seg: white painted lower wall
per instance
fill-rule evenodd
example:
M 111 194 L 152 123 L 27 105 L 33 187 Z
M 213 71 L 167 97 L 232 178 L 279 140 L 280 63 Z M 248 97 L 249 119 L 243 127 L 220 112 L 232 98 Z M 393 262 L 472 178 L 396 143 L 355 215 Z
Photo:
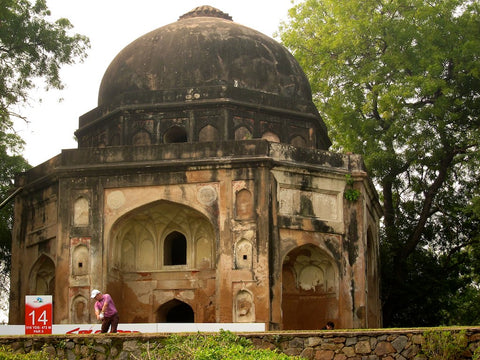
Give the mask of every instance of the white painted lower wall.
M 174 333 L 218 332 L 222 330 L 234 332 L 264 332 L 266 327 L 265 323 L 124 323 L 118 325 L 118 333 Z M 64 324 L 60 325 L 52 325 L 52 334 L 85 334 L 100 333 L 101 324 Z M 0 335 L 25 335 L 25 325 L 0 325 Z

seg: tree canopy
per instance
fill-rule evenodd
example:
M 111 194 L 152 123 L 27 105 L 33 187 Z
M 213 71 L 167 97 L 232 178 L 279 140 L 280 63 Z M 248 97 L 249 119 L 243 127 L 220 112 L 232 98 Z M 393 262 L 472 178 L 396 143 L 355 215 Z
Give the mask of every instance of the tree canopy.
M 385 326 L 420 326 L 461 321 L 452 317 L 458 307 L 459 290 L 467 284 L 475 286 L 478 272 L 472 253 L 478 250 L 478 212 L 474 211 L 479 194 L 480 96 L 480 23 L 479 0 L 306 0 L 295 5 L 289 12 L 289 19 L 280 27 L 280 39 L 293 53 L 310 79 L 315 102 L 328 127 L 336 149 L 362 154 L 379 191 L 384 213 L 381 243 L 382 263 L 382 295 Z
M 22 116 L 12 112 L 13 105 L 26 101 L 28 93 L 36 84 L 35 79 L 43 79 L 47 88 L 56 88 L 61 89 L 63 85 L 60 78 L 59 71 L 62 65 L 71 64 L 79 60 L 83 60 L 86 54 L 86 50 L 89 46 L 89 40 L 84 36 L 77 34 L 71 34 L 72 25 L 67 19 L 63 18 L 53 21 L 45 0 L 2 0 L 0 10 L 0 121 L 4 121 L 12 115 Z
M 21 155 L 24 143 L 20 136 L 15 132 L 13 118 L 17 117 L 26 120 L 18 111 L 19 105 L 28 104 L 29 92 L 43 81 L 46 89 L 53 88 L 61 89 L 63 85 L 61 81 L 59 71 L 62 66 L 83 60 L 89 45 L 89 39 L 83 36 L 71 33 L 72 25 L 67 19 L 59 19 L 53 22 L 45 0 L 0 0 L 0 186 L 0 258 L 0 282 L 3 286 L 0 291 L 5 291 L 5 286 L 9 284 L 4 277 L 8 275 L 10 269 L 9 258 L 11 247 L 11 237 L 13 208 L 12 203 L 6 201 L 12 192 L 14 175 L 29 168 L 27 161 Z

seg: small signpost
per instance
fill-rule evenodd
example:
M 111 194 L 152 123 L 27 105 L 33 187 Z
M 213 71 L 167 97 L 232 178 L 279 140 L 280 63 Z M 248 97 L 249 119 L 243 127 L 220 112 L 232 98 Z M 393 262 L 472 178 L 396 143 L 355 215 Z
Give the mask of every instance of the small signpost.
M 26 296 L 25 307 L 25 334 L 52 334 L 53 313 L 52 306 L 52 295 L 38 295 L 36 296 Z

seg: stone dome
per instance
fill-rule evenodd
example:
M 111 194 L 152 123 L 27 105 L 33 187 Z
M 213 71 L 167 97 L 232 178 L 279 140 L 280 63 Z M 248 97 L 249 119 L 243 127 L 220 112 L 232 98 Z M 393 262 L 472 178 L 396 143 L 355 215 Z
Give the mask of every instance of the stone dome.
M 97 107 L 79 118 L 79 128 L 75 133 L 80 147 L 95 147 L 129 145 L 157 145 L 172 142 L 202 142 L 259 139 L 291 144 L 297 147 L 327 149 L 331 144 L 326 128 L 313 102 L 309 82 L 299 64 L 286 48 L 271 38 L 257 31 L 233 22 L 229 15 L 209 6 L 200 6 L 183 15 L 175 22 L 150 32 L 127 45 L 114 59 L 106 70 L 100 86 Z
M 255 30 L 235 23 L 229 15 L 209 6 L 201 6 L 182 16 L 175 22 L 152 31 L 134 41 L 122 50 L 111 63 L 105 73 L 99 91 L 98 106 L 120 102 L 119 98 L 139 92 L 227 85 L 290 98 L 297 102 L 311 103 L 311 91 L 307 78 L 297 62 L 287 49 L 271 38 Z

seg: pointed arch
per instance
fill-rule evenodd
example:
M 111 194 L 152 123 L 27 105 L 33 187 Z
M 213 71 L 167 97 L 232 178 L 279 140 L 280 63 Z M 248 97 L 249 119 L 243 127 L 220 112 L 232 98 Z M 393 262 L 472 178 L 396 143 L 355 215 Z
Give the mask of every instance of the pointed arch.
M 195 315 L 193 310 L 190 305 L 186 303 L 176 299 L 172 299 L 159 307 L 157 311 L 157 322 L 172 323 L 195 323 Z
M 72 275 L 77 276 L 87 275 L 89 272 L 89 258 L 90 260 L 89 250 L 87 246 L 83 244 L 75 246 L 72 253 Z
M 216 265 L 215 246 L 217 242 L 213 224 L 204 214 L 188 206 L 164 200 L 160 200 L 138 207 L 123 215 L 113 224 L 107 240 L 110 244 L 107 260 L 107 283 L 105 287 L 113 296 L 115 291 L 119 291 L 115 299 L 118 310 L 122 313 L 123 322 L 154 322 L 158 315 L 156 310 L 159 304 L 180 289 L 179 301 L 184 300 L 183 295 L 197 290 L 198 283 L 182 280 L 199 276 L 211 279 Z M 205 298 L 205 303 L 201 310 L 214 306 Z M 179 306 L 172 314 L 183 309 Z M 127 310 L 133 306 L 136 310 Z
M 269 131 L 268 131 L 264 133 L 263 134 L 261 138 L 271 142 L 280 143 L 280 139 L 279 137 L 276 133 Z
M 235 130 L 235 140 L 247 140 L 252 139 L 252 134 L 250 130 L 246 127 L 242 126 Z
M 141 130 L 139 131 L 133 135 L 132 140 L 132 145 L 150 145 L 152 142 L 150 133 L 145 130 Z
M 188 138 L 187 133 L 185 128 L 176 125 L 171 127 L 165 132 L 163 139 L 165 144 L 172 143 L 183 143 L 187 142 Z
M 73 220 L 74 226 L 80 227 L 81 226 L 88 226 L 89 224 L 89 219 L 90 207 L 89 200 L 82 196 L 75 200 L 74 207 L 74 216 Z
M 165 266 L 178 265 L 187 265 L 187 241 L 185 235 L 178 231 L 174 231 L 169 234 L 166 237 L 163 244 L 164 262 L 163 262 Z
M 246 189 L 242 189 L 236 193 L 235 206 L 235 214 L 237 219 L 241 220 L 252 219 L 254 216 L 254 206 L 252 193 Z
M 235 244 L 235 269 L 252 269 L 253 259 L 253 244 L 246 239 L 242 239 Z
M 302 136 L 298 135 L 293 137 L 292 137 L 290 141 L 290 144 L 296 147 L 302 147 L 302 148 L 307 146 L 307 142 L 306 141 Z
M 197 139 L 201 142 L 218 141 L 220 140 L 219 131 L 213 126 L 209 124 L 209 125 L 204 126 L 199 132 L 199 139 Z
M 241 289 L 243 290 L 238 291 L 235 297 L 234 316 L 235 322 L 255 322 L 255 305 L 253 296 L 250 291 L 245 289 Z
M 77 295 L 73 300 L 71 304 L 71 320 L 73 324 L 77 324 L 88 323 L 90 322 L 89 317 L 89 310 L 88 306 L 89 302 L 86 297 L 81 295 Z
M 321 329 L 327 321 L 336 322 L 338 317 L 338 287 L 339 281 L 338 269 L 333 259 L 323 250 L 312 244 L 306 244 L 290 251 L 284 259 L 282 269 L 282 299 L 283 329 L 298 330 Z
M 37 295 L 54 295 L 55 287 L 55 265 L 52 259 L 43 253 L 37 260 L 32 267 L 30 273 L 30 278 L 29 282 L 30 294 Z

